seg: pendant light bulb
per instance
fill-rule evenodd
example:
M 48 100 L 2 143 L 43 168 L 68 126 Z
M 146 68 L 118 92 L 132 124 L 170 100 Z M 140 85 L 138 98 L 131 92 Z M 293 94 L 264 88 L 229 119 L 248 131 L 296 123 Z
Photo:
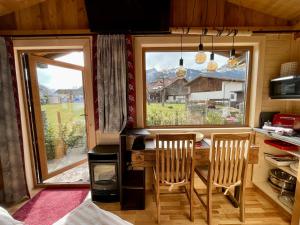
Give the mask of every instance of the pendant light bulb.
M 234 46 L 235 36 L 234 37 L 233 35 L 232 44 L 232 49 L 230 51 L 230 56 L 227 62 L 227 67 L 231 68 L 231 69 L 236 67 L 238 65 L 238 61 L 236 57 Z M 237 33 L 233 34 L 235 35 Z
M 176 74 L 177 78 L 181 79 L 185 78 L 187 72 L 186 68 L 184 68 L 183 64 L 183 60 L 182 57 L 179 61 L 179 66 L 176 70 Z
M 181 79 L 185 78 L 187 72 L 186 67 L 185 69 L 183 65 L 182 50 L 182 34 L 181 37 L 181 57 L 179 61 L 179 66 L 176 70 L 176 74 L 177 78 Z
M 227 66 L 230 68 L 234 68 L 238 65 L 238 61 L 235 55 L 235 49 L 233 48 L 230 52 L 230 56 L 227 62 Z
M 214 53 L 212 52 L 210 56 L 210 61 L 208 63 L 207 67 L 207 71 L 211 72 L 215 72 L 218 68 L 218 64 L 217 63 L 214 59 Z
M 203 45 L 201 42 L 199 45 L 198 51 L 195 57 L 195 62 L 198 64 L 202 64 L 206 61 L 207 57 L 204 51 L 203 52 L 204 47 L 203 49 Z

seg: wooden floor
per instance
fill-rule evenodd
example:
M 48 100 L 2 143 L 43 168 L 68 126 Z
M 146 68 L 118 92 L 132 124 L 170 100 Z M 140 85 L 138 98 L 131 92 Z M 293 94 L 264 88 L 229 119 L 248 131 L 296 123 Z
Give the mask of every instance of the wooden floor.
M 246 194 L 246 225 L 286 225 L 290 224 L 289 218 L 281 212 L 280 208 L 276 208 L 270 201 L 265 198 L 258 192 L 253 189 L 247 189 Z M 161 199 L 162 210 L 161 211 L 161 224 L 166 224 L 170 225 L 177 224 L 193 224 L 206 225 L 206 215 L 205 210 L 197 198 L 194 201 L 196 205 L 195 210 L 195 219 L 194 223 L 190 222 L 189 217 L 189 209 L 188 202 L 184 194 L 177 195 L 163 195 Z M 146 209 L 142 210 L 120 211 L 119 203 L 97 203 L 102 208 L 118 215 L 122 218 L 136 225 L 145 225 L 156 224 L 156 204 L 153 196 L 151 192 L 148 191 L 146 199 Z M 222 194 L 215 194 L 213 200 L 213 224 L 225 225 L 237 224 L 241 224 L 238 218 L 239 214 L 239 210 L 233 207 Z

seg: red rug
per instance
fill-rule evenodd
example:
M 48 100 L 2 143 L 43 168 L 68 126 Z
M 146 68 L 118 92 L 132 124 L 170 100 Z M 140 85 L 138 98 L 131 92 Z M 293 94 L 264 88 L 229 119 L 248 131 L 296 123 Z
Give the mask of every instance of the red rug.
M 26 225 L 50 225 L 54 223 L 83 202 L 89 191 L 89 189 L 85 188 L 73 188 L 71 189 L 45 189 L 40 192 L 30 200 L 16 212 L 13 216 L 16 219 L 25 222 Z

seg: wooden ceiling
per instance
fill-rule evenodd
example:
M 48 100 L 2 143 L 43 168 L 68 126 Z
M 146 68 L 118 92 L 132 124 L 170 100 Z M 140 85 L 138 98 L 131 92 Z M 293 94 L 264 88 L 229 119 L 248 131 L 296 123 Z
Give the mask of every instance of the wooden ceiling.
M 300 24 L 298 21 L 300 18 L 300 7 L 299 0 L 171 0 L 171 27 L 215 27 L 244 28 L 260 31 L 265 30 L 300 30 Z M 49 34 L 77 34 L 89 32 L 87 16 L 85 8 L 84 0 L 0 0 L 0 35 Z M 99 9 L 99 14 L 103 9 Z
M 264 13 L 269 15 L 272 16 L 293 21 L 300 19 L 300 1 L 298 0 L 227 0 L 227 1 L 237 5 L 240 5 L 246 8 L 252 9 L 256 11 Z
M 299 0 L 225 0 L 231 3 L 245 7 L 263 13 L 276 17 L 289 20 L 298 20 L 300 17 L 300 4 Z M 48 0 L 0 0 L 0 16 L 2 16 L 15 11 L 35 5 Z M 200 2 L 202 1 L 197 1 Z
M 24 8 L 28 8 L 29 7 L 37 4 L 46 0 L 0 0 L 0 16 L 2 16 L 10 13 Z

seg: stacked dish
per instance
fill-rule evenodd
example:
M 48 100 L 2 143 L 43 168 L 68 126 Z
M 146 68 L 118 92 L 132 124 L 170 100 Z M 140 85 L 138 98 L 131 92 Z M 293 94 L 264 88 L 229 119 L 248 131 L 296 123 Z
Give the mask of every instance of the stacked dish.
M 297 179 L 293 176 L 288 173 L 283 171 L 284 170 L 279 169 L 275 168 L 277 169 L 271 169 L 270 171 L 268 180 L 273 189 L 274 189 L 282 194 L 292 194 L 294 193 Z

